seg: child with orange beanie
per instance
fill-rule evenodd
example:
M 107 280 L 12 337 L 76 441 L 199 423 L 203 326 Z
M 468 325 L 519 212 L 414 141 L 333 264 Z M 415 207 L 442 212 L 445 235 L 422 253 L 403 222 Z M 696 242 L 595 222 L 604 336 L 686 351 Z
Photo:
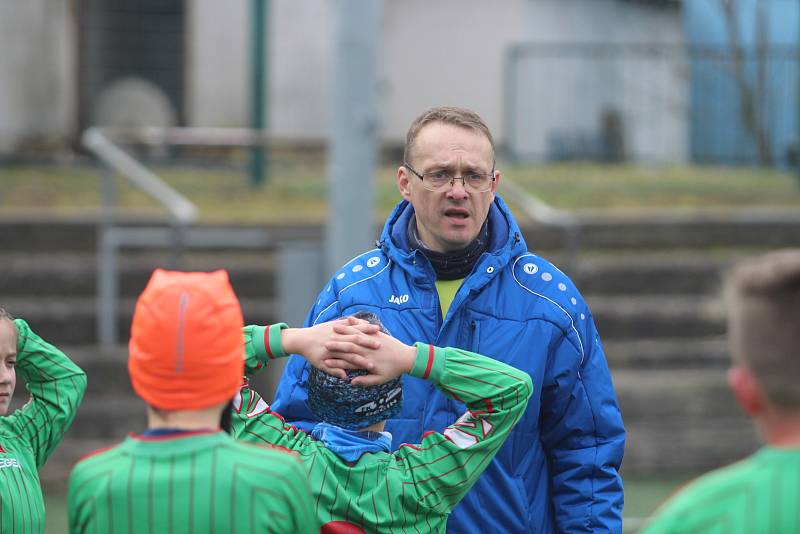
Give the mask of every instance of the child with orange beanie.
M 69 527 L 71 533 L 96 532 L 140 534 L 226 532 L 311 533 L 320 529 L 312 510 L 312 499 L 304 471 L 294 456 L 277 450 L 235 442 L 220 426 L 221 414 L 239 388 L 244 370 L 243 319 L 240 306 L 224 270 L 211 273 L 187 273 L 156 270 L 136 304 L 129 347 L 129 372 L 135 392 L 147 403 L 148 429 L 140 435 L 131 435 L 119 445 L 94 453 L 77 464 L 71 475 L 68 496 Z

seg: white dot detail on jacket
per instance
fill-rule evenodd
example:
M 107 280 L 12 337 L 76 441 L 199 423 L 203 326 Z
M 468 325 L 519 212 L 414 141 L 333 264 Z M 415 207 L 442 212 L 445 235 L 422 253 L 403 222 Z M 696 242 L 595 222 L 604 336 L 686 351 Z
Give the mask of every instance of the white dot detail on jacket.
M 361 271 L 363 268 L 363 266 L 359 264 L 352 266 L 352 272 L 356 273 L 357 272 Z
M 564 290 L 565 292 L 567 288 L 565 284 L 563 283 L 559 283 L 558 285 L 558 289 L 563 292 Z
M 340 273 L 336 278 L 337 280 L 341 280 L 345 277 L 345 273 Z
M 577 305 L 577 299 L 574 297 L 573 296 L 570 300 L 573 305 Z
M 582 313 L 580 315 L 581 320 L 585 320 L 585 315 L 586 314 Z
M 547 282 L 551 281 L 553 277 L 551 273 L 547 272 L 545 272 L 541 274 L 541 279 Z

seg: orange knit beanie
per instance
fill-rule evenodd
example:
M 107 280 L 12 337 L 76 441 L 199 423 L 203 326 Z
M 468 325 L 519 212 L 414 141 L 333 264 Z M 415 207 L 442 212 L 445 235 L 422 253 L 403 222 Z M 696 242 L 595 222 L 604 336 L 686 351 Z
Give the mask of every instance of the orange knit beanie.
M 156 269 L 136 304 L 132 323 L 128 367 L 134 391 L 154 408 L 172 411 L 202 409 L 231 400 L 240 385 L 244 371 L 243 317 L 238 300 L 230 284 L 227 272 L 222 269 L 211 273 L 167 271 Z

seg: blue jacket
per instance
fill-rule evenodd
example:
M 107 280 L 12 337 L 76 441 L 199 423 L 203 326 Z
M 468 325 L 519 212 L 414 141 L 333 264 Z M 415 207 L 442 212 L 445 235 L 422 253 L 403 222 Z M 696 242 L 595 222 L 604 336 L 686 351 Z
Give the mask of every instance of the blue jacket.
M 409 344 L 417 341 L 465 349 L 496 358 L 529 373 L 535 386 L 526 414 L 472 490 L 449 517 L 448 533 L 576 532 L 622 532 L 623 487 L 618 471 L 623 457 L 625 433 L 603 350 L 589 309 L 569 278 L 546 260 L 529 252 L 516 223 L 502 200 L 498 196 L 490 210 L 491 251 L 483 254 L 456 294 L 446 317 L 442 321 L 433 269 L 423 253 L 408 250 L 406 230 L 414 209 L 403 200 L 388 218 L 378 248 L 358 256 L 339 270 L 322 292 L 307 317 L 306 326 L 366 309 L 377 313 L 393 336 Z M 439 430 L 454 422 L 464 412 L 464 406 L 441 395 L 431 383 L 405 375 L 403 411 L 387 425 L 395 444 L 420 442 L 424 430 Z M 305 430 L 311 428 L 315 419 L 308 408 L 306 387 L 307 365 L 301 357 L 291 356 L 280 383 L 273 409 Z

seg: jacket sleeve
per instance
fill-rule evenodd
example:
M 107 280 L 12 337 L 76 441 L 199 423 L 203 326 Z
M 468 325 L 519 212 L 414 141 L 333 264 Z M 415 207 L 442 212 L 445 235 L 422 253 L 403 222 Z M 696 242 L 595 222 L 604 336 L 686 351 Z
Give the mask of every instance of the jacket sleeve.
M 298 355 L 291 355 L 288 360 L 276 391 L 273 406 L 275 411 L 281 414 L 289 421 L 304 431 L 309 431 L 320 421 L 311 411 L 308 404 L 307 387 L 308 365 L 305 359 Z M 318 297 L 317 304 L 311 308 L 303 326 L 308 327 L 323 322 L 340 318 L 340 308 L 333 289 L 334 283 L 330 282 Z
M 231 419 L 231 435 L 237 440 L 280 447 L 290 450 L 301 452 L 311 446 L 311 439 L 309 435 L 292 425 L 287 424 L 279 414 L 273 411 L 268 403 L 254 390 L 249 387 L 249 383 L 245 380 L 233 400 L 233 411 Z
M 311 441 L 308 435 L 292 425 L 286 424 L 282 416 L 272 410 L 269 404 L 254 390 L 250 386 L 246 376 L 232 402 L 231 427 L 231 435 L 238 440 L 281 447 L 299 452 L 310 446 Z M 280 342 L 280 331 L 286 324 L 281 323 L 273 325 L 261 326 L 249 325 L 244 328 L 245 352 L 245 369 L 248 374 L 261 370 L 267 366 L 270 360 L 287 357 Z
M 8 417 L 20 436 L 26 439 L 30 445 L 35 456 L 37 467 L 41 467 L 57 446 L 72 422 L 86 389 L 87 381 L 85 373 L 61 351 L 35 334 L 24 320 L 16 318 L 15 323 L 18 332 L 17 347 L 17 373 L 25 380 L 30 399 L 24 406 Z
M 625 432 L 607 364 L 596 328 L 587 309 L 582 335 L 570 330 L 550 354 L 542 391 L 541 439 L 550 461 L 553 503 L 558 532 L 622 532 L 623 485 L 618 472 L 624 452 Z
M 448 514 L 467 493 L 490 462 L 526 409 L 533 387 L 530 375 L 499 361 L 463 350 L 451 348 L 442 349 L 418 342 L 416 363 L 410 374 L 434 382 L 445 395 L 466 404 L 467 412 L 441 433 L 431 432 L 424 434 L 421 445 L 402 444 L 395 456 L 402 463 L 403 491 L 413 491 L 413 500 L 441 514 Z

